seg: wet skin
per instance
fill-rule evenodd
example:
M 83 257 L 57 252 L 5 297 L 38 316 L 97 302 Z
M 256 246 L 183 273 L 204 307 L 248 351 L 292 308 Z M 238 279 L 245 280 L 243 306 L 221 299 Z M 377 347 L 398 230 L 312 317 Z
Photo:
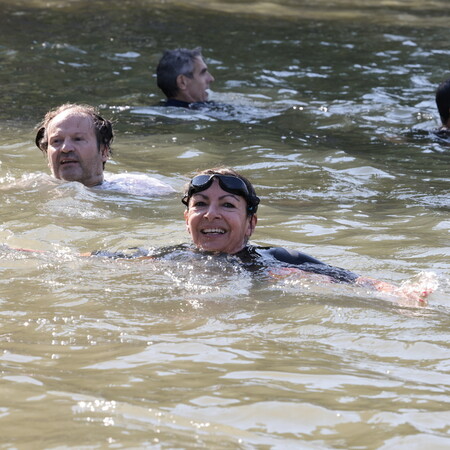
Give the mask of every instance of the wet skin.
M 207 66 L 201 57 L 197 57 L 195 60 L 193 74 L 192 78 L 182 75 L 178 75 L 178 83 L 179 91 L 176 99 L 178 100 L 185 101 L 190 103 L 195 102 L 202 102 L 208 99 L 208 91 L 210 83 L 214 81 L 214 77 L 209 72 Z
M 103 164 L 108 158 L 108 149 L 105 145 L 98 146 L 93 123 L 92 118 L 84 114 L 68 110 L 55 117 L 49 124 L 47 129 L 48 139 L 48 145 L 47 152 L 48 164 L 54 177 L 66 181 L 77 181 L 89 187 L 101 184 L 103 181 Z
M 245 246 L 248 239 L 253 233 L 257 220 L 256 216 L 247 216 L 247 201 L 242 197 L 223 190 L 216 179 L 209 188 L 193 195 L 189 201 L 189 207 L 184 213 L 187 229 L 190 234 L 195 245 L 200 249 L 207 251 L 233 254 L 238 252 Z

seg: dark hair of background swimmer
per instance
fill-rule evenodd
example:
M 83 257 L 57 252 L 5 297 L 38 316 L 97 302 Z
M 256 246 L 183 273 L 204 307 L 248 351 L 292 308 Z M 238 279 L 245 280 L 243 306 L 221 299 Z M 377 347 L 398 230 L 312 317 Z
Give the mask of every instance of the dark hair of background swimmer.
M 201 48 L 198 47 L 194 49 L 179 48 L 172 50 L 166 50 L 163 55 L 156 69 L 157 79 L 157 85 L 168 98 L 176 97 L 178 90 L 177 78 L 179 75 L 183 75 L 189 78 L 193 77 L 195 58 L 202 57 Z
M 448 122 L 450 117 L 450 78 L 441 83 L 438 87 L 436 91 L 436 103 L 439 114 L 441 119 L 442 125 L 448 126 Z
M 114 138 L 112 127 L 112 122 L 101 117 L 97 109 L 89 105 L 67 103 L 47 112 L 42 122 L 38 125 L 38 129 L 35 140 L 35 144 L 43 153 L 47 153 L 48 145 L 48 140 L 47 129 L 50 123 L 56 116 L 65 111 L 72 110 L 76 113 L 88 116 L 92 119 L 96 136 L 98 149 L 103 145 L 108 148 L 108 153 L 111 154 L 111 144 Z
M 185 185 L 182 201 L 188 209 L 189 200 L 190 198 L 188 194 L 192 179 L 199 175 L 226 175 L 230 176 L 235 177 L 243 181 L 248 191 L 248 198 L 246 198 L 248 215 L 253 216 L 257 211 L 260 200 L 256 193 L 253 185 L 247 178 L 231 168 L 225 167 L 216 167 L 197 172 L 192 178 L 190 182 Z

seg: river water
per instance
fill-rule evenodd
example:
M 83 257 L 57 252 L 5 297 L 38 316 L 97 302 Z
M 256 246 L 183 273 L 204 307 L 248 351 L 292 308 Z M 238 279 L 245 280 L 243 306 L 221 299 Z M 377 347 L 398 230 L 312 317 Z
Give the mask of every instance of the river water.
M 440 124 L 433 97 L 437 85 L 449 76 L 448 7 L 446 0 L 336 1 L 281 0 L 95 1 L 1 1 L 0 6 L 0 193 L 1 197 L 0 252 L 0 448 L 105 448 L 442 449 L 450 447 L 450 383 L 449 144 L 431 133 Z M 259 279 L 220 261 L 137 261 L 79 257 L 80 252 L 162 246 L 188 242 L 179 198 L 184 184 L 195 170 L 223 164 L 237 168 L 253 181 L 262 200 L 254 243 L 300 249 L 331 264 L 397 284 L 439 285 L 426 306 L 407 304 L 347 286 L 324 286 L 292 278 Z M 170 185 L 175 192 L 158 195 L 139 182 L 129 192 L 88 189 L 76 183 L 58 183 L 50 177 L 46 162 L 34 144 L 34 128 L 47 110 L 65 101 L 92 103 L 115 122 L 114 158 L 107 165 L 107 178 L 127 173 L 142 180 L 149 176 Z M 164 48 L 202 46 L 205 59 L 216 80 L 211 86 L 211 99 L 229 106 L 210 111 L 169 111 L 158 106 L 161 98 L 153 72 Z M 10 247 L 40 250 L 29 254 Z

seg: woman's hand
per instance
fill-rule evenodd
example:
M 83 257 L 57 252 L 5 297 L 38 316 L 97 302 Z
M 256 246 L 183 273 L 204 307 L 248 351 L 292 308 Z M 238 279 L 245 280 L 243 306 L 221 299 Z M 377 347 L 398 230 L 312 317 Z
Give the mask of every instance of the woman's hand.
M 418 279 L 407 280 L 398 287 L 390 283 L 368 277 L 361 276 L 356 279 L 354 283 L 350 285 L 386 294 L 393 297 L 400 302 L 405 301 L 409 304 L 425 306 L 427 302 L 426 298 L 437 289 L 437 282 L 435 278 L 424 276 Z M 269 269 L 269 274 L 272 278 L 279 279 L 284 279 L 290 277 L 295 277 L 295 279 L 301 279 L 313 281 L 318 284 L 321 283 L 336 283 L 336 280 L 328 276 L 304 271 L 297 268 L 274 267 Z
M 416 302 L 421 305 L 426 305 L 427 301 L 426 299 L 437 287 L 436 283 L 427 283 L 423 284 L 419 283 L 405 282 L 399 287 L 389 283 L 368 277 L 360 277 L 355 280 L 355 285 L 365 288 L 369 288 L 398 298 Z

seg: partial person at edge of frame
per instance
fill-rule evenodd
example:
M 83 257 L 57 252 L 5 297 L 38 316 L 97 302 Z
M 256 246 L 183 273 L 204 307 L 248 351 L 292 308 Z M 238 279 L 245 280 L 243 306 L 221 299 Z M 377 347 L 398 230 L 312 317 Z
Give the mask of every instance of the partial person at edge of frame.
M 441 122 L 441 126 L 434 132 L 439 136 L 442 137 L 450 138 L 450 78 L 449 78 L 442 82 L 441 82 L 436 90 L 435 97 L 436 104 L 439 114 Z
M 389 283 L 356 274 L 348 270 L 331 266 L 301 252 L 278 247 L 264 247 L 252 245 L 248 242 L 254 231 L 257 223 L 257 209 L 260 200 L 249 180 L 231 168 L 219 167 L 198 172 L 191 180 L 185 191 L 182 201 L 186 208 L 184 215 L 187 229 L 193 241 L 193 246 L 182 245 L 162 249 L 150 254 L 144 250 L 139 250 L 131 255 L 99 251 L 86 255 L 104 256 L 116 258 L 163 258 L 176 251 L 190 251 L 197 253 L 224 255 L 233 255 L 240 265 L 251 271 L 257 270 L 264 267 L 270 269 L 274 278 L 281 278 L 295 274 L 302 278 L 313 277 L 316 281 L 345 283 L 409 300 L 423 304 L 426 297 L 435 289 L 418 287 L 418 291 L 395 286 Z
M 167 98 L 163 106 L 181 107 L 195 109 L 207 104 L 209 84 L 214 81 L 214 77 L 209 73 L 207 65 L 204 61 L 200 48 L 191 49 L 179 48 L 172 50 L 166 50 L 160 60 L 156 70 L 157 80 L 157 84 Z
M 79 182 L 88 187 L 98 187 L 123 190 L 127 191 L 127 185 L 141 183 L 146 192 L 159 193 L 166 193 L 174 191 L 172 187 L 156 179 L 145 176 L 138 176 L 134 174 L 124 174 L 122 178 L 115 176 L 110 183 L 104 180 L 104 169 L 107 161 L 111 155 L 111 146 L 114 136 L 112 122 L 103 118 L 95 107 L 84 104 L 65 103 L 47 112 L 38 129 L 35 140 L 35 144 L 47 158 L 47 162 L 53 176 L 59 180 Z M 119 188 L 125 186 L 124 190 Z

